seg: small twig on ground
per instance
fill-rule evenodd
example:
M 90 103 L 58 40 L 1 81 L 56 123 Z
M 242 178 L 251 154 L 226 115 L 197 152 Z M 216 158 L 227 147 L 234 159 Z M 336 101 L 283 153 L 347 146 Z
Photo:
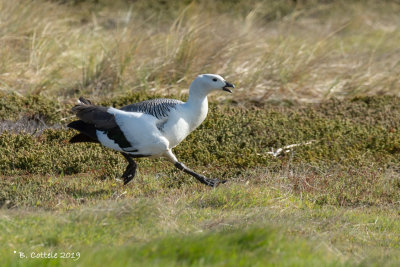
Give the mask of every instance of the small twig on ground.
M 306 145 L 309 145 L 315 142 L 317 140 L 312 140 L 304 143 L 294 144 L 293 144 L 286 146 L 282 148 L 279 148 L 274 151 L 274 150 L 272 147 L 271 152 L 267 152 L 267 154 L 269 154 L 275 157 L 276 157 L 284 153 L 289 153 L 287 152 L 293 151 L 291 150 L 295 147 Z

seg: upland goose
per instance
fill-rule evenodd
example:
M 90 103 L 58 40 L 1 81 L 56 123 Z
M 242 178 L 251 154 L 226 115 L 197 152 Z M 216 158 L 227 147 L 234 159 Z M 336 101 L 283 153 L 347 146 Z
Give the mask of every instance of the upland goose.
M 83 97 L 79 98 L 79 103 L 71 109 L 79 119 L 70 123 L 68 127 L 81 132 L 70 139 L 69 143 L 86 142 L 100 143 L 107 147 L 121 152 L 128 162 L 128 166 L 122 176 L 125 185 L 130 182 L 136 174 L 136 162 L 132 159 L 143 157 L 164 157 L 171 161 L 177 168 L 193 176 L 202 183 L 214 187 L 225 180 L 211 179 L 199 174 L 188 168 L 182 163 L 178 161 L 172 150 L 203 122 L 207 115 L 208 109 L 208 102 L 207 95 L 214 91 L 226 91 L 232 93 L 229 88 L 234 88 L 234 85 L 224 80 L 221 76 L 213 74 L 201 74 L 191 83 L 187 102 L 171 99 L 152 99 L 119 108 L 96 106 Z

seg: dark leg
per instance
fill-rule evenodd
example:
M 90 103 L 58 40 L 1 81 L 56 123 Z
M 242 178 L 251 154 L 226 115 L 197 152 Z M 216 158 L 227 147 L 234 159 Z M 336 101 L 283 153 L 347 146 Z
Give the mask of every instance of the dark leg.
M 199 174 L 188 168 L 183 164 L 180 162 L 176 161 L 174 164 L 177 168 L 187 173 L 196 178 L 196 179 L 202 183 L 212 187 L 217 187 L 221 182 L 222 184 L 226 182 L 226 180 L 211 179 Z
M 125 171 L 122 176 L 124 182 L 124 186 L 125 185 L 131 181 L 134 177 L 136 173 L 137 164 L 136 163 L 129 155 L 125 153 L 121 153 L 125 158 L 128 162 L 128 165 Z

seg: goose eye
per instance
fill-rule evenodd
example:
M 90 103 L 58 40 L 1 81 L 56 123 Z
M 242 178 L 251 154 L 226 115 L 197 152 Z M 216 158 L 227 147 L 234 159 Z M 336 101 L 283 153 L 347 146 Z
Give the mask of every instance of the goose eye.
M 213 78 L 213 81 L 216 82 L 217 80 L 217 78 Z

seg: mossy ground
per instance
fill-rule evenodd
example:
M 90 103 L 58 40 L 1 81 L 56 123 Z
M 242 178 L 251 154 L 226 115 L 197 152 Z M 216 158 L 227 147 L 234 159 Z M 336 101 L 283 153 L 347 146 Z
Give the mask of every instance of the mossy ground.
M 227 179 L 228 183 L 216 189 L 206 188 L 165 161 L 146 159 L 138 160 L 139 170 L 136 178 L 125 187 L 117 179 L 127 164 L 119 154 L 95 144 L 69 144 L 68 140 L 75 132 L 62 127 L 35 133 L 5 131 L 0 136 L 0 164 L 4 175 L 1 182 L 2 225 L 2 254 L 5 261 L 25 265 L 47 264 L 75 265 L 73 260 L 32 260 L 16 261 L 15 255 L 9 252 L 16 249 L 23 252 L 75 250 L 81 252 L 82 258 L 78 263 L 83 265 L 109 262 L 118 265 L 230 265 L 252 266 L 256 264 L 310 265 L 375 264 L 382 263 L 393 264 L 399 260 L 397 250 L 400 244 L 397 205 L 400 200 L 400 180 L 397 166 L 399 162 L 399 119 L 400 106 L 398 97 L 361 97 L 340 101 L 334 99 L 317 104 L 281 103 L 267 103 L 256 107 L 251 104 L 238 105 L 229 103 L 212 104 L 207 120 L 175 150 L 178 157 L 189 166 L 209 176 Z M 32 119 L 39 118 L 48 126 L 66 124 L 65 118 L 71 105 L 28 97 L 14 101 L 30 112 Z M 291 144 L 303 144 L 275 157 L 267 152 Z M 107 100 L 101 104 L 123 105 L 134 100 L 129 97 Z M 8 108 L 3 104 L 2 113 L 5 119 L 13 120 L 27 114 L 14 113 L 8 118 Z M 44 105 L 49 114 L 39 113 Z M 152 97 L 144 95 L 137 99 Z

